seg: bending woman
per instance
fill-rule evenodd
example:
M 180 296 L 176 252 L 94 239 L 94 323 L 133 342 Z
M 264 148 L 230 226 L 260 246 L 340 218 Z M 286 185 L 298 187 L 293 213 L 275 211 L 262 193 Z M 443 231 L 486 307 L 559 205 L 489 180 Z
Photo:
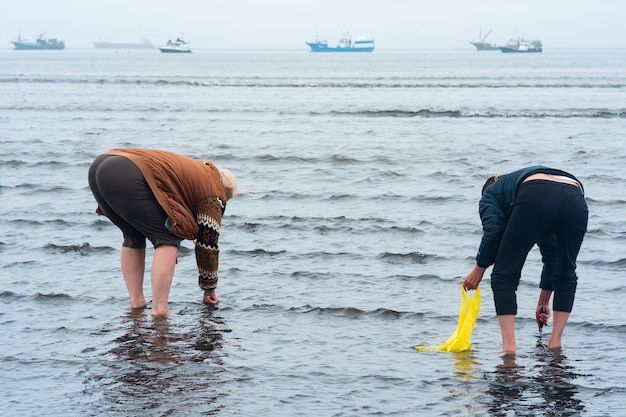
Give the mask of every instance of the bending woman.
M 588 212 L 582 185 L 578 179 L 568 172 L 541 166 L 533 166 L 504 175 L 490 177 L 484 185 L 479 205 L 479 212 L 483 227 L 483 234 L 476 260 L 476 265 L 462 284 L 466 290 L 477 289 L 485 271 L 492 264 L 491 285 L 502 338 L 503 350 L 512 353 L 516 351 L 515 331 L 514 327 L 517 310 L 516 292 L 527 255 L 536 243 L 539 247 L 542 257 L 543 266 L 540 283 L 540 294 L 535 314 L 538 326 L 547 325 L 550 314 L 549 302 L 553 292 L 553 330 L 548 343 L 549 348 L 560 348 L 564 328 L 572 310 L 577 286 L 576 261 L 587 228 Z
M 90 167 L 88 177 L 89 185 L 98 204 L 97 213 L 108 217 L 122 232 L 121 267 L 129 295 L 131 308 L 143 308 L 147 306 L 143 291 L 146 248 L 146 239 L 150 240 L 155 248 L 151 272 L 152 294 L 152 315 L 170 315 L 168 300 L 179 248 L 183 239 L 194 240 L 199 284 L 204 291 L 203 302 L 207 304 L 217 304 L 218 261 L 219 257 L 218 241 L 222 217 L 228 200 L 238 193 L 237 183 L 233 175 L 227 170 L 219 168 L 209 161 L 202 161 L 166 151 L 134 148 L 112 149 L 97 157 Z

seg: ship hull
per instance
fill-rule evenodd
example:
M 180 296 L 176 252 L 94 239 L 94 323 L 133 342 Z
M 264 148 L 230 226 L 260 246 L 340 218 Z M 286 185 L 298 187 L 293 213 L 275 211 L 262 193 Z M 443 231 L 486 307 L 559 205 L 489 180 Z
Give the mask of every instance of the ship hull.
M 64 43 L 50 44 L 45 44 L 29 42 L 19 42 L 13 41 L 14 46 L 14 50 L 63 50 L 65 47 Z
M 311 42 L 305 42 L 310 48 L 312 53 L 313 52 L 343 53 L 364 52 L 374 52 L 374 46 L 354 47 L 329 47 L 323 44 L 319 44 Z
M 542 48 L 537 48 L 522 50 L 512 47 L 500 47 L 501 52 L 504 53 L 540 53 L 542 52 Z
M 481 51 L 497 51 L 501 48 L 497 46 L 492 44 L 481 42 L 469 42 L 476 47 L 476 50 Z
M 160 47 L 159 50 L 163 53 L 190 53 L 193 52 L 189 49 L 182 49 L 170 48 Z

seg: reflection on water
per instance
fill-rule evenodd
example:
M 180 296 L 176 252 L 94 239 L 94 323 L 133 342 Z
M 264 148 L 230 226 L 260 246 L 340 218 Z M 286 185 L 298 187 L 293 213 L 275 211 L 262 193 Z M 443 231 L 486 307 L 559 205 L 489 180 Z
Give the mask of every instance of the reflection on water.
M 529 369 L 518 365 L 516 356 L 509 354 L 501 355 L 502 363 L 498 365 L 490 378 L 488 391 L 490 396 L 490 401 L 488 409 L 491 416 L 556 416 L 563 417 L 580 415 L 585 408 L 581 400 L 575 397 L 578 392 L 577 386 L 571 382 L 579 376 L 574 371 L 561 351 L 548 349 L 545 345 L 539 343 L 529 359 L 534 365 Z
M 468 382 L 478 377 L 476 376 L 482 375 L 482 365 L 471 350 L 451 353 L 454 360 L 454 374 L 467 382 Z
M 483 366 L 479 361 L 472 350 L 460 352 L 452 352 L 451 355 L 454 361 L 453 373 L 455 377 L 448 389 L 450 395 L 452 407 L 451 415 L 474 416 L 481 415 L 482 410 L 476 400 L 483 393 L 476 389 L 476 385 L 474 382 L 479 381 L 484 373 Z M 459 383 L 457 378 L 461 379 L 463 383 Z
M 524 402 L 524 381 L 520 373 L 521 369 L 515 361 L 515 355 L 505 354 L 501 357 L 502 363 L 497 365 L 488 389 L 492 401 L 489 406 L 489 415 L 501 417 L 511 415 L 525 415 L 521 414 L 525 406 Z M 515 414 L 508 414 L 511 412 L 515 412 Z
M 574 372 L 574 368 L 567 363 L 567 358 L 563 354 L 561 349 L 555 350 L 551 350 L 542 345 L 537 347 L 537 352 L 535 356 L 538 362 L 537 367 L 539 372 L 534 381 L 541 387 L 541 394 L 545 402 L 540 409 L 544 410 L 547 416 L 570 416 L 579 415 L 585 408 L 584 404 L 576 396 L 578 389 L 571 381 L 580 376 Z
M 88 381 L 92 391 L 98 392 L 101 399 L 98 404 L 100 414 L 123 412 L 127 415 L 177 415 L 185 409 L 188 414 L 191 410 L 204 415 L 214 415 L 220 412 L 220 407 L 216 400 L 228 394 L 220 390 L 224 368 L 221 357 L 222 335 L 225 331 L 222 319 L 208 309 L 192 317 L 177 316 L 171 317 L 152 317 L 149 310 L 137 310 L 128 314 L 121 324 L 122 334 L 110 342 L 113 347 L 101 355 L 98 375 L 92 375 Z

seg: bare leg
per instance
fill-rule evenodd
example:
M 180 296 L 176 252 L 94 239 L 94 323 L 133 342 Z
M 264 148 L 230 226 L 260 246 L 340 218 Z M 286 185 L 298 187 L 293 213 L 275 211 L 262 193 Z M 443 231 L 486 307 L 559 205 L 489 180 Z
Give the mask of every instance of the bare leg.
M 570 314 L 569 312 L 557 311 L 553 311 L 553 327 L 552 332 L 550 338 L 548 342 L 548 347 L 555 349 L 561 347 L 561 341 L 564 329 Z
M 515 315 L 497 315 L 501 331 L 503 347 L 503 351 L 506 353 L 516 353 L 515 326 Z
M 130 307 L 133 309 L 140 308 L 144 308 L 147 304 L 144 297 L 143 290 L 143 285 L 145 266 L 145 248 L 136 248 L 122 247 L 121 252 L 121 267 L 125 282 L 130 298 Z
M 168 308 L 168 302 L 169 294 L 173 278 L 178 250 L 176 246 L 161 245 L 156 248 L 154 254 L 151 276 L 153 300 L 152 301 L 152 315 L 167 315 L 171 314 Z

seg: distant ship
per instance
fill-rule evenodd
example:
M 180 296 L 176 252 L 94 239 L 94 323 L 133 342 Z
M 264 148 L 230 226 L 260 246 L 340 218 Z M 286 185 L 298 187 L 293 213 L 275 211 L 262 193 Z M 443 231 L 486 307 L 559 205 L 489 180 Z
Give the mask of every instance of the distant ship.
M 482 35 L 482 28 L 479 32 L 478 41 L 476 42 L 470 42 L 471 44 L 475 46 L 478 51 L 495 51 L 500 50 L 500 48 L 494 44 L 489 43 L 485 42 L 487 36 L 491 33 L 490 29 L 484 37 Z
M 503 53 L 542 53 L 542 42 L 539 40 L 528 41 L 528 40 L 518 38 L 517 40 L 512 40 L 507 43 L 507 45 L 499 48 Z
M 146 40 L 139 43 L 131 43 L 109 42 L 93 42 L 95 48 L 102 49 L 151 49 L 155 47 L 150 41 Z
M 165 45 L 159 46 L 159 50 L 163 53 L 191 53 L 190 44 L 179 37 L 174 41 L 169 40 Z
M 375 48 L 375 44 L 373 39 L 364 37 L 359 37 L 353 42 L 350 35 L 346 35 L 340 39 L 339 44 L 335 47 L 329 47 L 328 42 L 324 40 L 322 41 L 317 40 L 314 42 L 305 42 L 311 48 L 311 52 L 372 52 Z
M 14 50 L 62 50 L 66 47 L 64 41 L 60 41 L 55 38 L 46 39 L 44 34 L 42 32 L 38 37 L 36 41 L 32 42 L 27 40 L 21 40 L 21 34 L 18 34 L 18 39 L 14 41 L 10 41 L 14 44 Z

